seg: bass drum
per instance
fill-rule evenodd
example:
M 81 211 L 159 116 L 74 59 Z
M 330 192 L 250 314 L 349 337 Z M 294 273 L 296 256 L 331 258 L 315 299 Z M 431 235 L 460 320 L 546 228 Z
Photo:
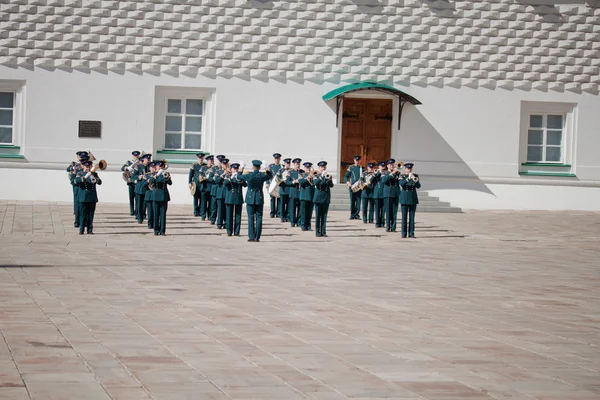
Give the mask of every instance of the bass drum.
M 269 195 L 274 196 L 272 197 L 278 198 L 280 197 L 279 192 L 279 185 L 281 181 L 279 177 L 275 177 L 271 182 L 268 189 Z

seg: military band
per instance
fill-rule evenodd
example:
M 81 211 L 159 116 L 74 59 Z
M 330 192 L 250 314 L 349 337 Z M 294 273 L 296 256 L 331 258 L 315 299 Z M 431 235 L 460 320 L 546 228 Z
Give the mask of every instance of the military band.
M 193 215 L 209 221 L 219 229 L 225 228 L 228 236 L 240 236 L 243 205 L 245 201 L 248 220 L 248 242 L 259 242 L 262 234 L 265 182 L 269 193 L 269 214 L 271 218 L 279 217 L 282 222 L 289 222 L 292 227 L 300 227 L 302 231 L 313 231 L 312 220 L 314 213 L 315 223 L 314 228 L 316 237 L 327 237 L 327 219 L 331 198 L 333 179 L 327 171 L 327 161 L 320 161 L 315 171 L 311 162 L 304 162 L 299 158 L 285 158 L 281 166 L 281 153 L 273 153 L 274 162 L 260 169 L 265 163 L 253 159 L 251 171 L 245 171 L 241 163 L 232 163 L 223 155 L 214 156 L 197 153 L 198 160 L 189 168 L 188 182 L 193 198 Z M 360 156 L 354 156 L 354 165 L 349 167 L 344 176 L 350 194 L 351 206 L 350 219 L 360 219 L 361 211 L 363 223 L 374 223 L 376 228 L 386 227 L 386 232 L 396 232 L 398 205 L 401 209 L 401 226 L 402 238 L 415 238 L 415 215 L 418 203 L 417 189 L 421 188 L 420 177 L 412 172 L 415 163 L 398 163 L 393 159 L 377 163 L 369 162 L 363 171 Z M 166 236 L 166 215 L 170 198 L 168 186 L 173 184 L 166 160 L 152 161 L 152 155 L 136 151 L 131 152 L 133 158 L 120 167 L 127 184 L 130 214 L 135 216 L 139 225 L 147 220 L 148 228 L 153 230 L 156 236 Z M 94 166 L 91 152 L 81 151 L 76 153 L 78 159 L 66 167 L 73 192 L 74 227 L 79 228 L 79 234 L 93 234 L 93 224 L 95 211 L 98 200 L 96 186 L 103 184 L 96 170 L 107 168 L 104 159 Z

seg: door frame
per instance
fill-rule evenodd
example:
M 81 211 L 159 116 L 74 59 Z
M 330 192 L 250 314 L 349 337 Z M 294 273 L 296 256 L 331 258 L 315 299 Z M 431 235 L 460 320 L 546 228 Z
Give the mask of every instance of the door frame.
M 381 99 L 392 100 L 392 118 L 390 144 L 391 153 L 393 151 L 399 130 L 397 127 L 399 115 L 399 109 L 398 111 L 399 101 L 398 96 L 376 91 L 365 90 L 367 91 L 354 92 L 343 96 L 341 101 L 337 123 L 338 128 L 337 161 L 337 167 L 338 182 L 342 181 L 344 171 L 341 169 L 342 149 L 342 145 L 344 101 L 346 98 L 365 99 Z

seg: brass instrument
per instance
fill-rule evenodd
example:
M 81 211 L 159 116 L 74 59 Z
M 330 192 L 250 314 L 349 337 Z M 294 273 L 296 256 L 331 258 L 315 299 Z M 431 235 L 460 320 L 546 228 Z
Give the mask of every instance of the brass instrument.
M 171 177 L 170 173 L 166 172 L 164 173 L 163 174 L 163 175 L 165 179 L 165 181 L 167 181 L 171 179 Z
M 94 173 L 98 170 L 100 170 L 104 171 L 107 167 L 107 162 L 104 160 L 100 160 L 98 163 L 91 168 L 91 172 Z

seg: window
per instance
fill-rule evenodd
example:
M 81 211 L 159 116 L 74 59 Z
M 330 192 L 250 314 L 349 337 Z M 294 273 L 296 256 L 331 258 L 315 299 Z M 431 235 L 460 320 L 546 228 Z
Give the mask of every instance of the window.
M 1 91 L 0 94 L 0 144 L 13 144 L 14 140 L 14 134 L 13 136 L 14 126 L 15 96 L 15 92 Z
M 562 162 L 562 152 L 563 132 L 565 125 L 565 115 L 561 114 L 546 114 L 536 113 L 529 115 L 528 141 L 527 148 L 527 162 Z
M 189 155 L 195 156 L 198 151 L 209 152 L 214 151 L 215 137 L 215 111 L 216 97 L 215 88 L 199 87 L 155 86 L 155 105 L 154 126 L 153 147 L 157 152 L 167 154 L 171 156 L 179 154 L 180 158 Z
M 184 149 L 199 150 L 202 148 L 202 142 L 204 107 L 205 100 L 201 98 L 169 98 L 167 101 L 167 112 L 165 118 L 165 149 L 174 150 Z

